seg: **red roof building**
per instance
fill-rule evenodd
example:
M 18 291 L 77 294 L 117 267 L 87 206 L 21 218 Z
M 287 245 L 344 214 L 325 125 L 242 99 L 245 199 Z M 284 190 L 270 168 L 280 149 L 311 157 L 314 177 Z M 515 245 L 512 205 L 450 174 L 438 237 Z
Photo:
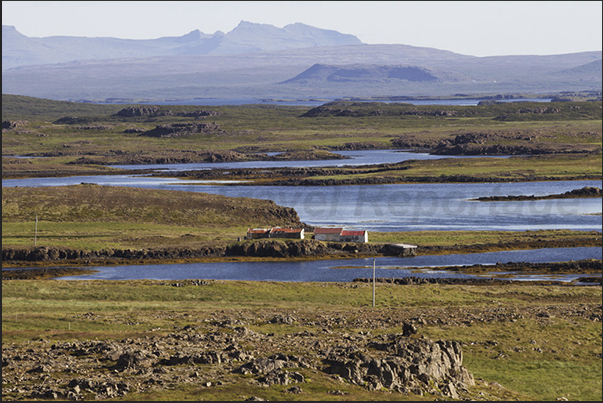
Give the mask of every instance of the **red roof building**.
M 316 228 L 314 232 L 315 236 L 315 239 L 324 241 L 345 242 L 359 242 L 364 243 L 368 242 L 368 231 L 363 230 L 357 231 L 347 231 L 342 228 Z

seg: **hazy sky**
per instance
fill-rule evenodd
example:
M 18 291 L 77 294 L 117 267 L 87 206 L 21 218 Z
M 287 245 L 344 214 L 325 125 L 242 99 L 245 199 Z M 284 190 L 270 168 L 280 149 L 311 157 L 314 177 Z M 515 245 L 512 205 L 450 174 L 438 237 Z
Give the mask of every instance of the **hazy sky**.
M 543 54 L 555 54 L 602 50 L 602 1 L 468 1 L 345 1 L 267 1 L 65 1 L 2 1 L 2 25 L 14 25 L 20 33 L 30 37 L 65 36 L 111 37 L 130 39 L 151 39 L 166 36 L 181 36 L 196 29 L 210 35 L 219 30 L 227 34 L 243 20 L 255 23 L 269 24 L 280 28 L 295 22 L 354 35 L 366 44 L 400 44 L 441 49 L 472 56 Z

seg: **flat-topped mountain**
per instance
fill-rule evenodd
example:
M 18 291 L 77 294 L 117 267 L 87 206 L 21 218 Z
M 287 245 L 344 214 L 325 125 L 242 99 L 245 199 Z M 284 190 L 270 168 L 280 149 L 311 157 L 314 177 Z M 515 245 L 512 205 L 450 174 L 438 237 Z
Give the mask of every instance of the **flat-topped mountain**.
M 417 82 L 439 81 L 439 79 L 431 70 L 424 68 L 412 66 L 398 66 L 366 65 L 360 64 L 341 66 L 316 64 L 305 71 L 293 78 L 283 83 L 307 83 L 319 81 L 336 82 L 372 81 L 403 80 Z

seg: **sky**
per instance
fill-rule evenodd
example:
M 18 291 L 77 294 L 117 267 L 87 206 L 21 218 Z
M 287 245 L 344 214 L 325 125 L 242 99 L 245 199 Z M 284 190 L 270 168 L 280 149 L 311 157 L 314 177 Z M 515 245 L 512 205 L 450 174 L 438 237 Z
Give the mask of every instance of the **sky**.
M 197 29 L 206 34 L 212 34 L 219 30 L 227 34 L 242 21 L 272 25 L 280 28 L 298 22 L 315 27 L 354 35 L 366 44 L 399 44 L 440 49 L 471 56 L 538 55 L 559 54 L 602 50 L 602 1 L 339 1 L 64 1 L 2 1 L 2 24 L 15 26 L 19 32 L 29 37 L 65 36 L 110 37 L 126 39 L 152 39 L 167 36 L 181 36 Z

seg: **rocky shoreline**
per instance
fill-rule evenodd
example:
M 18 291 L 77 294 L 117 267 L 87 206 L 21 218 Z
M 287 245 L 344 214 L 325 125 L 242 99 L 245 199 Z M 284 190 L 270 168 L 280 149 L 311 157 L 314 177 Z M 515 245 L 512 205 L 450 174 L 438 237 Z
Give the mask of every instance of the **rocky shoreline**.
M 106 249 L 98 251 L 87 251 L 74 249 L 54 247 L 2 248 L 2 261 L 6 263 L 15 262 L 42 262 L 81 261 L 88 262 L 94 260 L 159 260 L 182 259 L 245 257 L 274 258 L 292 258 L 330 256 L 336 255 L 340 256 L 364 254 L 376 254 L 406 256 L 414 256 L 414 249 L 400 249 L 387 244 L 377 244 L 322 242 L 314 240 L 284 241 L 267 240 L 255 242 L 245 242 L 227 246 L 206 246 L 195 249 L 187 248 L 143 249 L 139 250 L 125 249 Z
M 202 261 L 206 259 L 307 259 L 388 256 L 406 256 L 458 253 L 478 253 L 507 250 L 548 248 L 555 247 L 601 247 L 601 238 L 596 236 L 591 239 L 564 239 L 552 240 L 536 239 L 528 241 L 489 243 L 469 245 L 435 246 L 423 246 L 401 249 L 388 243 L 353 243 L 323 242 L 309 239 L 305 240 L 286 241 L 268 240 L 238 243 L 231 245 L 204 246 L 197 248 L 184 248 L 142 249 L 138 250 L 126 249 L 108 249 L 93 251 L 44 246 L 23 248 L 11 247 L 2 248 L 2 262 L 7 267 L 14 267 L 39 264 L 43 265 L 74 264 L 91 266 L 108 264 L 167 263 Z

